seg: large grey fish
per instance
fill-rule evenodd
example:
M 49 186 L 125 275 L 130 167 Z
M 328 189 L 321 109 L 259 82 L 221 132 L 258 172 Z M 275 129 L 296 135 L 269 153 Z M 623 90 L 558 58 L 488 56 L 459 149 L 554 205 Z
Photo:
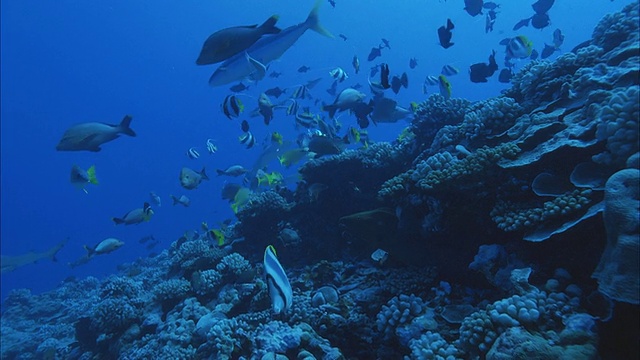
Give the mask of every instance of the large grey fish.
M 243 51 L 248 48 L 261 38 L 264 34 L 277 34 L 282 30 L 274 26 L 280 17 L 273 15 L 261 25 L 243 26 L 230 27 L 218 31 L 209 36 L 204 43 L 196 63 L 198 65 L 204 65 L 217 63 L 225 60 Z
M 127 114 L 118 125 L 95 122 L 82 123 L 73 126 L 66 130 L 56 147 L 57 151 L 80 151 L 84 150 L 96 152 L 101 150 L 100 145 L 118 138 L 120 134 L 125 134 L 134 137 L 136 136 L 135 132 L 130 128 L 132 117 Z
M 67 240 L 65 240 L 47 250 L 39 253 L 31 251 L 21 255 L 12 256 L 4 255 L 0 255 L 0 272 L 3 273 L 15 270 L 16 268 L 35 263 L 43 259 L 51 259 L 52 261 L 56 261 L 56 255 L 65 244 L 66 244 Z
M 315 5 L 304 22 L 289 27 L 274 35 L 262 37 L 246 50 L 251 59 L 265 65 L 277 59 L 281 56 L 309 29 L 310 29 L 333 39 L 333 35 L 319 23 L 318 12 L 321 0 L 317 0 Z M 218 86 L 241 80 L 251 75 L 256 69 L 255 64 L 247 60 L 247 56 L 242 52 L 231 57 L 219 66 L 209 79 L 209 85 L 214 86 Z

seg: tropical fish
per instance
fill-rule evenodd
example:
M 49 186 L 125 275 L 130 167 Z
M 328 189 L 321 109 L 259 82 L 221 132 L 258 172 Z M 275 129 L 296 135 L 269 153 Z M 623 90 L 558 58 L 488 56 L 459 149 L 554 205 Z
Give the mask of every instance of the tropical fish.
M 517 58 L 521 59 L 529 57 L 531 55 L 533 47 L 533 43 L 524 35 L 520 35 L 513 38 L 508 38 L 504 39 L 499 43 L 506 46 L 506 58 Z
M 263 116 L 263 118 L 265 125 L 269 125 L 269 124 L 273 118 L 274 113 L 273 112 L 274 105 L 271 102 L 269 98 L 265 93 L 261 93 L 259 97 L 258 104 L 259 113 Z
M 442 95 L 445 99 L 449 99 L 451 96 L 451 91 L 452 87 L 450 83 L 447 78 L 444 75 L 440 74 L 438 80 L 439 78 L 439 85 L 440 95 Z
M 456 67 L 449 65 L 444 65 L 440 73 L 446 76 L 451 76 L 455 75 L 459 73 L 459 71 Z
M 320 136 L 316 135 L 312 136 L 308 143 L 308 151 L 314 154 L 315 158 L 327 155 L 333 155 L 341 153 L 342 149 L 338 145 L 338 141 L 328 136 L 322 135 Z
M 212 139 L 207 139 L 206 145 L 208 150 L 209 154 L 214 154 L 218 150 L 216 145 L 214 144 Z
M 536 14 L 544 14 L 548 12 L 554 4 L 555 0 L 539 0 L 532 4 L 532 8 Z
M 134 137 L 136 136 L 135 132 L 130 128 L 132 117 L 127 114 L 118 125 L 109 124 L 97 122 L 91 122 L 75 125 L 66 130 L 56 147 L 57 151 L 80 151 L 84 150 L 96 152 L 101 150 L 100 146 L 119 137 L 120 134 L 123 134 Z
M 282 73 L 274 71 L 272 71 L 269 75 L 269 77 L 274 78 L 278 78 L 281 74 L 282 76 Z
M 368 61 L 372 61 L 383 54 L 381 54 L 381 49 L 383 49 L 379 46 L 377 47 L 373 47 L 370 52 L 367 58 Z
M 137 208 L 128 212 L 120 218 L 114 217 L 112 219 L 116 226 L 122 224 L 127 225 L 138 224 L 150 220 L 154 213 L 149 203 L 145 202 L 142 208 Z
M 91 248 L 84 244 L 84 248 L 87 252 L 87 257 L 90 258 L 97 255 L 101 255 L 113 252 L 125 244 L 121 241 L 115 238 L 106 238 Z
M 482 14 L 483 2 L 483 0 L 466 0 L 464 1 L 465 5 L 464 10 L 470 15 L 474 17 L 479 14 Z
M 335 96 L 337 92 L 337 88 L 338 82 L 336 79 L 332 84 L 330 88 L 326 90 L 327 93 L 333 96 Z
M 342 34 L 339 34 L 339 37 L 343 39 L 343 41 L 347 41 L 347 39 L 348 39 L 346 35 Z
M 184 189 L 192 190 L 198 187 L 200 183 L 204 180 L 209 180 L 209 179 L 205 172 L 204 166 L 201 171 L 197 172 L 189 168 L 183 166 L 179 177 L 181 185 Z
M 256 178 L 258 183 L 258 186 L 271 186 L 275 184 L 280 183 L 282 182 L 284 177 L 281 173 L 277 172 L 266 173 L 266 172 L 260 169 L 256 174 Z
M 249 188 L 241 187 L 236 193 L 231 204 L 232 212 L 237 213 L 240 209 L 240 208 L 249 203 L 250 197 L 252 193 L 250 189 Z
M 553 45 L 554 45 L 556 49 L 561 47 L 564 41 L 565 37 L 561 30 L 560 29 L 556 29 L 553 33 Z
M 262 64 L 268 64 L 272 61 L 277 59 L 283 54 L 309 29 L 317 32 L 328 37 L 333 38 L 330 32 L 323 28 L 318 19 L 318 12 L 321 1 L 317 0 L 315 5 L 304 22 L 287 28 L 278 33 L 271 36 L 265 36 L 246 49 L 246 52 L 254 59 Z M 228 59 L 217 68 L 208 81 L 211 86 L 217 86 L 240 80 L 250 75 L 255 69 L 253 65 L 249 64 L 243 54 L 236 54 Z
M 258 26 L 254 25 L 250 26 L 239 26 L 222 29 L 214 33 L 207 38 L 204 43 L 196 63 L 198 65 L 204 65 L 217 63 L 225 60 L 245 50 L 251 46 L 265 34 L 276 34 L 282 31 L 275 26 L 279 16 L 275 15 L 267 19 L 262 25 Z
M 488 33 L 493 31 L 494 29 L 494 25 L 497 17 L 497 13 L 493 10 L 491 10 L 487 12 L 485 23 L 485 33 Z
M 416 58 L 410 58 L 409 63 L 410 70 L 411 69 L 415 69 L 417 67 L 418 63 Z
M 237 93 L 247 90 L 250 87 L 248 87 L 241 82 L 237 84 L 230 87 L 229 90 Z
M 371 120 L 375 123 L 392 123 L 404 119 L 414 113 L 409 110 L 398 106 L 396 101 L 392 99 L 386 98 L 381 96 L 377 96 L 372 103 L 373 107 L 370 116 Z
M 229 95 L 225 97 L 221 106 L 223 112 L 227 118 L 231 119 L 239 116 L 244 110 L 244 106 L 242 102 L 234 95 Z
M 392 91 L 397 95 L 401 87 L 408 88 L 408 77 L 406 73 L 407 72 L 403 73 L 401 77 L 395 76 L 392 79 L 391 83 L 391 87 Z
M 186 153 L 186 155 L 191 159 L 195 159 L 199 158 L 200 154 L 199 153 L 196 149 L 195 147 L 190 147 Z
M 358 73 L 360 69 L 360 63 L 358 58 L 357 55 L 354 55 L 352 59 L 352 65 L 354 68 L 355 73 L 358 74 Z
M 222 188 L 221 193 L 221 198 L 224 200 L 233 201 L 238 191 L 242 186 L 238 184 L 230 183 L 225 183 Z
M 455 28 L 454 25 L 450 19 L 447 19 L 447 21 L 446 26 L 443 26 L 439 27 L 437 31 L 440 44 L 443 48 L 447 49 L 453 45 L 455 44 L 451 42 L 452 34 L 452 30 Z
M 271 135 L 271 141 L 280 145 L 284 144 L 283 143 L 283 137 L 280 133 L 276 132 L 273 132 Z
M 295 115 L 295 119 L 296 125 L 300 125 L 306 128 L 310 128 L 315 127 L 318 125 L 318 118 L 313 113 L 306 111 L 302 113 L 300 113 Z
M 330 76 L 337 80 L 337 81 L 342 82 L 348 78 L 348 76 L 346 72 L 340 67 L 337 67 L 329 72 Z
M 295 148 L 287 151 L 281 155 L 277 157 L 281 165 L 287 168 L 303 159 L 308 155 L 308 151 L 304 149 L 299 148 Z
M 291 96 L 292 99 L 303 99 L 309 97 L 307 85 L 299 85 L 294 91 Z
M 484 2 L 483 6 L 482 4 L 483 9 L 491 10 L 495 10 L 496 8 L 500 7 L 500 4 L 494 3 L 496 2 L 492 2 L 488 1 L 490 2 Z
M 470 66 L 470 80 L 475 83 L 487 82 L 487 78 L 492 76 L 498 68 L 497 62 L 495 60 L 495 51 L 492 51 L 492 53 L 489 57 L 489 63 L 477 63 Z
M 56 255 L 68 241 L 67 239 L 49 249 L 43 252 L 35 252 L 31 251 L 25 254 L 12 256 L 6 255 L 0 255 L 0 273 L 3 273 L 11 271 L 23 266 L 36 263 L 41 260 L 46 259 L 50 259 L 57 262 Z
M 173 195 L 170 195 L 170 197 L 173 201 L 173 204 L 174 206 L 178 204 L 182 205 L 186 207 L 189 207 L 190 203 L 190 199 L 186 196 L 185 195 L 181 195 L 179 198 Z
M 267 284 L 272 305 L 272 309 L 275 314 L 283 313 L 290 309 L 293 301 L 293 293 L 290 283 L 282 266 L 278 260 L 275 249 L 272 245 L 268 245 L 265 250 L 263 262 L 265 274 L 265 281 Z
M 243 175 L 249 171 L 242 166 L 240 165 L 233 165 L 224 170 L 220 169 L 215 170 L 217 171 L 218 176 L 223 176 L 221 175 L 236 177 Z
M 150 199 L 153 204 L 159 207 L 161 207 L 161 199 L 159 195 L 152 191 L 149 194 Z
M 350 109 L 355 106 L 355 104 L 362 101 L 366 95 L 359 91 L 352 88 L 345 89 L 338 95 L 333 104 L 323 106 L 323 110 L 329 112 L 329 116 L 332 117 L 335 115 L 336 111 L 342 111 Z
M 384 38 L 381 39 L 382 44 L 381 44 L 380 48 L 385 48 L 385 47 L 389 49 L 391 49 L 389 40 L 388 40 Z
M 250 128 L 249 124 L 247 120 L 243 120 L 241 124 L 241 130 L 246 133 L 247 132 L 251 129 Z
M 294 99 L 289 99 L 287 100 L 291 102 L 286 108 L 286 112 L 285 110 L 286 115 L 295 115 L 297 112 L 299 107 L 298 102 Z
M 498 81 L 502 83 L 509 83 L 511 80 L 512 75 L 512 71 L 510 69 L 506 68 L 500 71 Z
M 245 51 L 245 58 L 248 64 L 253 67 L 251 72 L 248 77 L 252 81 L 256 82 L 262 80 L 266 75 L 267 68 L 266 65 L 257 60 L 252 57 Z
M 253 135 L 250 131 L 247 131 L 246 133 L 239 137 L 239 142 L 244 145 L 248 149 L 252 148 L 253 147 L 255 143 L 255 139 Z
M 545 59 L 551 56 L 557 49 L 555 46 L 546 44 L 540 55 L 541 59 Z
M 284 90 L 279 87 L 275 87 L 269 89 L 264 92 L 266 95 L 271 96 L 278 98 L 283 94 L 286 93 L 286 89 L 284 89 Z
M 335 8 L 336 4 L 335 0 L 328 0 L 329 4 L 334 8 Z
M 296 70 L 300 73 L 304 73 L 308 72 L 311 68 L 305 65 L 304 65 L 300 67 Z
M 95 172 L 95 164 L 85 171 L 77 165 L 73 165 L 71 170 L 70 177 L 70 182 L 76 187 L 82 190 L 86 193 L 88 193 L 85 187 L 88 184 L 92 184 L 97 185 L 98 183 Z

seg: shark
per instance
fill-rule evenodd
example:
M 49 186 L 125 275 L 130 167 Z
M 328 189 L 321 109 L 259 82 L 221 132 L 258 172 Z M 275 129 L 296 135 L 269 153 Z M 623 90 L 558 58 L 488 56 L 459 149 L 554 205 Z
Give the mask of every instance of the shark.
M 21 267 L 35 263 L 43 259 L 50 259 L 53 261 L 57 261 L 55 256 L 66 243 L 69 239 L 66 239 L 44 252 L 35 252 L 31 251 L 25 254 L 14 256 L 10 256 L 0 255 L 0 273 L 9 272 Z
M 330 38 L 334 38 L 334 36 L 320 24 L 318 14 L 321 0 L 317 0 L 314 7 L 304 22 L 289 27 L 276 34 L 263 36 L 255 43 L 244 52 L 236 54 L 228 59 L 219 66 L 210 77 L 209 82 L 210 86 L 219 86 L 231 83 L 249 77 L 260 68 L 266 68 L 265 65 L 281 57 L 306 31 L 310 29 Z M 259 67 L 257 64 L 263 64 Z

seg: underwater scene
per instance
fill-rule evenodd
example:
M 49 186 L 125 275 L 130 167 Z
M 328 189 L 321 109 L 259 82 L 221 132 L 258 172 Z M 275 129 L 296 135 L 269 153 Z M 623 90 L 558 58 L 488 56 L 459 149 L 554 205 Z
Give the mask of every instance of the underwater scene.
M 640 6 L 637 0 L 256 0 L 176 1 L 160 0 L 50 1 L 24 0 L 1 2 L 1 254 L 0 359 L 247 359 L 309 360 L 364 359 L 564 359 L 639 359 L 640 353 Z

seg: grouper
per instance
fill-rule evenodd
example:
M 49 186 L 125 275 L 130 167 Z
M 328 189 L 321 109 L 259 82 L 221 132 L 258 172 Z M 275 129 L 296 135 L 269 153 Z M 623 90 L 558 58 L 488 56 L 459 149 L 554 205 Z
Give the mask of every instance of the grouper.
M 317 0 L 315 5 L 304 22 L 289 27 L 276 34 L 263 36 L 243 53 L 239 53 L 229 58 L 218 67 L 209 79 L 209 85 L 214 86 L 219 86 L 241 80 L 249 76 L 256 70 L 256 66 L 246 59 L 250 58 L 264 65 L 279 58 L 309 29 L 328 37 L 333 38 L 333 35 L 319 23 L 318 12 L 321 0 Z

